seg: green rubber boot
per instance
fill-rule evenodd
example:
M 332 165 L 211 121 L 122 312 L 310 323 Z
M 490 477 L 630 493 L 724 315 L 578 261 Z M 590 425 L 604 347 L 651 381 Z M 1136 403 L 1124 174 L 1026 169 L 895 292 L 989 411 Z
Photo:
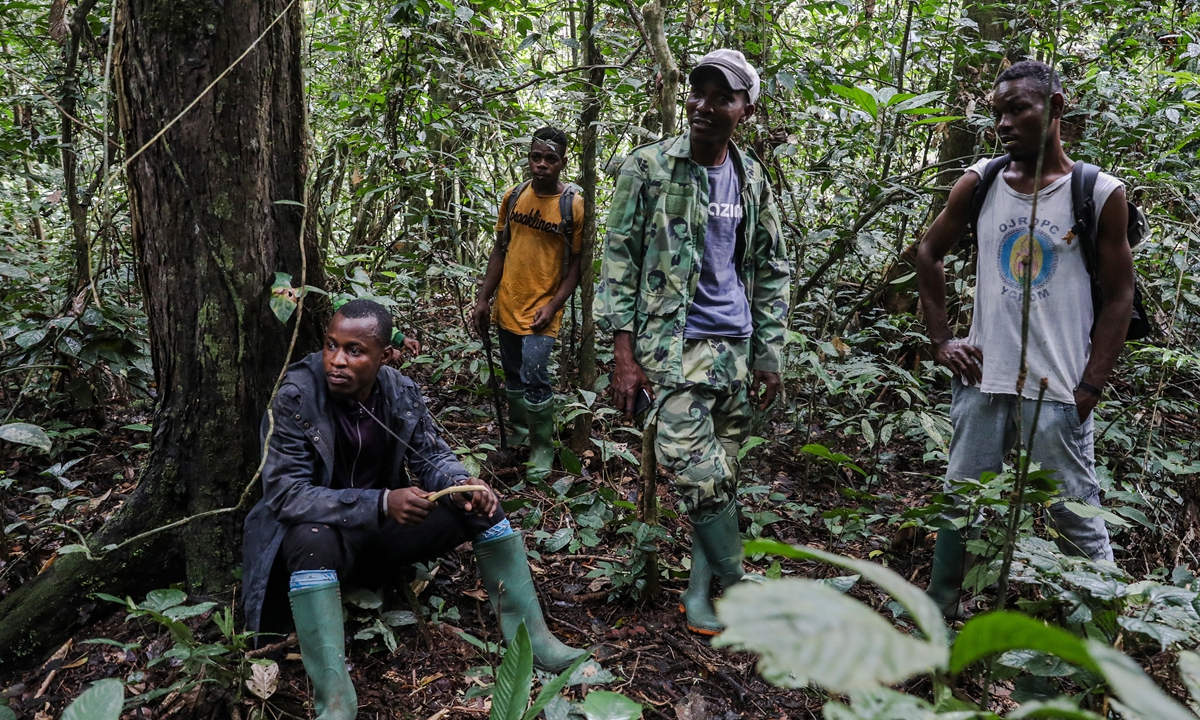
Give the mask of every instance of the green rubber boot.
M 342 616 L 342 607 L 338 582 L 289 592 L 289 597 L 304 667 L 313 685 L 316 720 L 354 720 L 357 713 L 357 696 L 346 667 L 344 630 Z
M 506 641 L 511 641 L 523 620 L 527 628 L 536 667 L 549 672 L 558 672 L 566 668 L 585 651 L 565 645 L 557 639 L 546 625 L 532 579 L 521 534 L 514 533 L 496 539 L 474 544 L 474 550 L 486 590 L 499 620 L 502 634 Z
M 507 390 L 503 391 L 507 397 L 510 431 L 507 438 L 509 444 L 513 446 L 523 446 L 528 444 L 529 438 L 529 431 L 523 390 Z
M 941 609 L 944 617 L 949 620 L 956 620 L 963 617 L 964 611 L 961 601 L 963 582 L 967 566 L 966 542 L 962 531 L 954 528 L 944 528 L 937 531 L 934 555 L 932 563 L 931 580 L 926 593 Z
M 695 538 L 703 548 L 704 553 L 713 573 L 719 578 L 725 588 L 730 588 L 745 577 L 743 566 L 743 547 L 739 530 L 735 503 L 731 500 L 728 504 L 714 512 L 702 513 L 695 513 L 691 516 Z
M 688 587 L 680 598 L 680 611 L 685 613 L 687 629 L 694 633 L 707 636 L 717 635 L 724 630 L 724 626 L 716 616 L 711 593 L 712 569 L 700 543 L 693 534 L 691 568 Z
M 550 473 L 554 458 L 553 436 L 554 428 L 554 420 L 553 397 L 542 403 L 531 404 L 522 399 L 528 425 L 528 440 L 530 448 L 530 456 L 527 464 L 526 477 L 528 481 L 544 480 Z

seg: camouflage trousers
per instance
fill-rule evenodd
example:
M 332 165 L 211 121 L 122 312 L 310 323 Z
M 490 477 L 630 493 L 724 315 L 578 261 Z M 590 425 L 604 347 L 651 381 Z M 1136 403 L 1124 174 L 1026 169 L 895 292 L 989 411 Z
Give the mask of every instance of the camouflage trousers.
M 647 421 L 656 427 L 656 451 L 658 463 L 675 474 L 675 487 L 689 512 L 719 509 L 735 498 L 738 469 L 738 452 L 749 434 L 751 414 L 748 393 L 750 385 L 749 358 L 750 339 L 690 339 L 685 341 L 682 363 L 684 380 L 682 384 L 655 387 L 656 397 Z

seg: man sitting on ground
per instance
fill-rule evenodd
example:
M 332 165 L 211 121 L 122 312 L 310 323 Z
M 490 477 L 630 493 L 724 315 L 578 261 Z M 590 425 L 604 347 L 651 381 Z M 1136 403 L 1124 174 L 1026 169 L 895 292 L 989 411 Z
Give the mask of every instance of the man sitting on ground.
M 305 668 L 313 684 L 317 720 L 350 720 L 357 714 L 356 695 L 347 670 L 339 584 L 344 578 L 376 588 L 411 563 L 434 558 L 471 539 L 484 583 L 507 641 L 511 639 L 522 621 L 528 627 L 536 664 L 547 670 L 562 670 L 583 652 L 560 643 L 546 627 L 534 589 L 521 536 L 513 530 L 492 490 L 450 494 L 430 503 L 430 494 L 455 485 L 487 485 L 469 475 L 440 436 L 415 382 L 384 364 L 393 357 L 391 317 L 382 305 L 361 298 L 345 304 L 327 326 L 322 350 L 291 366 L 272 406 L 274 424 L 262 477 L 265 496 L 246 517 L 244 551 L 245 615 L 251 631 L 279 631 L 287 625 L 282 599 L 285 582 Z M 271 417 L 264 416 L 262 431 L 266 439 Z

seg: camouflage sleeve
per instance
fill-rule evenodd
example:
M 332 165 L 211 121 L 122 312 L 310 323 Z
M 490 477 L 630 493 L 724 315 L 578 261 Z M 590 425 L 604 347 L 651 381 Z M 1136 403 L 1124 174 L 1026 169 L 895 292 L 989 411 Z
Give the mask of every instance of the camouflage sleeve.
M 790 291 L 790 268 L 788 251 L 782 235 L 779 209 L 768 181 L 763 183 L 764 194 L 761 212 L 754 232 L 755 276 L 751 311 L 754 329 L 751 346 L 752 369 L 778 373 L 781 369 Z
M 624 162 L 619 172 L 609 215 L 602 264 L 596 293 L 595 320 L 600 329 L 607 332 L 634 331 L 634 317 L 645 250 L 645 217 L 646 199 L 644 191 L 644 177 L 633 154 Z

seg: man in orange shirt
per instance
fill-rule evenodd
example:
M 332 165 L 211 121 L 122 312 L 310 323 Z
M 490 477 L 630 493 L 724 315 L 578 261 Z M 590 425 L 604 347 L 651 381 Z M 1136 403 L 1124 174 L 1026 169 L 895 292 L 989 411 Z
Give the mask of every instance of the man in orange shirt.
M 530 445 L 527 479 L 544 479 L 550 472 L 554 456 L 552 436 L 554 430 L 553 391 L 547 365 L 561 322 L 562 308 L 579 283 L 584 207 L 581 196 L 559 180 L 567 158 L 567 136 L 560 130 L 546 126 L 534 133 L 528 156 L 530 180 L 507 190 L 502 200 L 495 229 L 497 237 L 471 318 L 481 335 L 488 332 L 489 318 L 496 322 L 514 445 Z M 564 221 L 564 208 L 570 208 L 570 223 Z M 494 308 L 488 305 L 495 294 Z

